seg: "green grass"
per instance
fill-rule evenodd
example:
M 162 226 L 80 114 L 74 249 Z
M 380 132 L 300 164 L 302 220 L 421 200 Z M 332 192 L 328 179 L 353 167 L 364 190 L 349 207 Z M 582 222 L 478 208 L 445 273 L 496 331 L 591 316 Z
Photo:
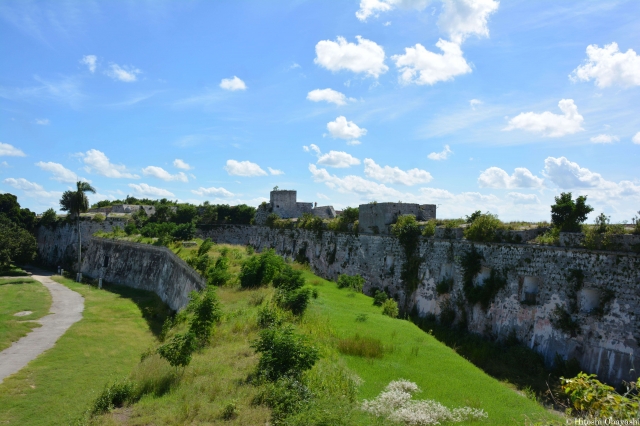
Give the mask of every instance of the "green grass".
M 12 265 L 7 268 L 3 269 L 0 269 L 0 277 L 12 277 L 25 276 L 29 276 L 29 274 L 21 268 L 17 266 L 13 265 Z
M 39 282 L 30 278 L 9 278 L 7 279 L 0 279 L 0 351 L 4 350 L 16 341 L 30 332 L 33 328 L 40 327 L 40 324 L 32 321 L 42 317 L 48 313 L 51 303 L 51 297 L 49 291 Z M 23 311 L 33 311 L 29 315 L 17 317 L 13 314 Z
M 422 399 L 434 399 L 450 408 L 465 406 L 484 409 L 489 416 L 485 423 L 493 425 L 524 424 L 525 420 L 534 421 L 558 420 L 557 416 L 549 412 L 539 405 L 516 392 L 510 387 L 489 376 L 448 347 L 407 320 L 393 319 L 382 315 L 380 307 L 373 306 L 373 298 L 360 294 L 351 297 L 349 292 L 337 289 L 336 284 L 318 278 L 306 271 L 305 277 L 308 281 L 315 282 L 320 295 L 312 305 L 301 326 L 326 345 L 336 347 L 341 339 L 350 338 L 356 333 L 363 338 L 378 339 L 383 342 L 385 349 L 383 358 L 375 359 L 341 354 L 340 358 L 345 361 L 346 365 L 364 380 L 359 393 L 360 399 L 371 399 L 378 395 L 390 381 L 402 378 L 416 382 L 423 392 L 416 397 Z M 356 321 L 356 317 L 362 313 L 367 314 L 367 321 Z
M 73 325 L 58 341 L 54 347 L 38 357 L 18 373 L 7 378 L 0 386 L 0 424 L 31 425 L 66 425 L 80 417 L 108 381 L 128 374 L 139 363 L 141 353 L 157 341 L 152 332 L 150 324 L 157 323 L 161 324 L 164 319 L 162 313 L 166 308 L 155 294 L 125 287 L 109 286 L 102 290 L 55 276 L 55 280 L 80 293 L 85 298 L 85 307 L 82 320 Z

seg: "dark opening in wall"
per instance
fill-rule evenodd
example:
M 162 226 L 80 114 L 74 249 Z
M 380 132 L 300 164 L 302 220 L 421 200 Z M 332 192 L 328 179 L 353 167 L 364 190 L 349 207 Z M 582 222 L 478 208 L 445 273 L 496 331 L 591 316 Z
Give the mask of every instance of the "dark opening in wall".
M 103 267 L 108 267 L 109 261 L 109 256 L 105 256 L 103 262 Z
M 539 291 L 540 279 L 537 277 L 529 276 L 525 276 L 523 282 L 523 293 L 522 291 L 521 301 L 526 304 L 532 305 L 536 304 L 537 300 L 537 296 Z

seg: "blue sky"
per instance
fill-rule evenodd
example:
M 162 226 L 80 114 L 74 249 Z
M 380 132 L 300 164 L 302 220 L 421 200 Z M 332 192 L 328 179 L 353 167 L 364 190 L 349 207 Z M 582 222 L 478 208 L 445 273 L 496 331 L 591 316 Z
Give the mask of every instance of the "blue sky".
M 88 179 L 99 192 L 90 201 L 129 195 L 185 201 L 258 205 L 274 186 L 298 190 L 298 200 L 342 208 L 372 201 L 400 201 L 438 204 L 438 217 L 459 217 L 477 210 L 494 212 L 504 220 L 548 220 L 553 197 L 565 191 L 587 196 L 590 204 L 616 221 L 630 221 L 640 206 L 640 1 L 552 2 L 477 0 L 430 0 L 294 1 L 290 2 L 234 1 L 40 2 L 20 0 L 0 2 L 0 142 L 0 191 L 16 194 L 21 204 L 37 212 L 58 206 L 59 196 L 78 179 Z

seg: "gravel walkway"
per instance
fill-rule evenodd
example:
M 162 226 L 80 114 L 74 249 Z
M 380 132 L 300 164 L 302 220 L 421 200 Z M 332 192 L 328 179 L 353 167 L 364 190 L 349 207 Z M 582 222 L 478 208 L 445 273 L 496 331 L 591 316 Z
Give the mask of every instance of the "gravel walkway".
M 53 347 L 55 343 L 66 331 L 70 326 L 81 319 L 84 308 L 84 299 L 81 295 L 50 279 L 52 273 L 34 269 L 31 278 L 38 280 L 48 289 L 52 297 L 52 302 L 49 314 L 36 321 L 43 325 L 28 334 L 0 353 L 0 384 L 7 377 L 17 372 L 43 352 Z

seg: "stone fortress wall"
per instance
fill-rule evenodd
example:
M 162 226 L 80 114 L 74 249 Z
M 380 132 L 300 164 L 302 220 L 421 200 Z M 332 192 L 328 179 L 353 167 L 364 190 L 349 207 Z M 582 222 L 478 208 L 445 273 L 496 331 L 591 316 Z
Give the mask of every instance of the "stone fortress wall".
M 258 207 L 255 218 L 255 223 L 259 225 L 264 225 L 269 214 L 274 213 L 283 219 L 291 219 L 301 217 L 305 212 L 326 219 L 331 219 L 337 216 L 333 206 L 318 206 L 313 203 L 297 201 L 297 191 L 293 190 L 274 190 L 270 192 L 270 202 Z
M 379 234 L 390 234 L 390 225 L 396 222 L 397 218 L 402 215 L 414 215 L 418 221 L 425 221 L 436 218 L 436 205 L 428 204 L 421 205 L 417 204 L 384 202 L 385 203 L 375 203 L 363 204 L 359 206 L 359 226 L 360 232 Z
M 365 278 L 365 292 L 371 294 L 376 289 L 387 289 L 407 312 L 415 308 L 421 316 L 429 314 L 439 315 L 449 299 L 459 297 L 462 291 L 463 275 L 460 259 L 473 246 L 483 255 L 482 270 L 474 281 L 480 286 L 493 269 L 504 272 L 507 282 L 485 311 L 478 305 L 464 307 L 469 330 L 487 337 L 503 339 L 514 333 L 520 342 L 541 354 L 550 366 L 558 354 L 566 359 L 576 357 L 585 371 L 596 373 L 601 380 L 614 384 L 637 379 L 640 363 L 635 357 L 640 339 L 640 255 L 626 252 L 609 252 L 525 244 L 472 243 L 465 240 L 423 238 L 419 245 L 420 264 L 418 289 L 409 295 L 400 276 L 405 254 L 396 237 L 383 235 L 340 233 L 324 231 L 320 237 L 317 232 L 298 229 L 273 229 L 258 226 L 220 225 L 201 232 L 201 238 L 209 237 L 219 243 L 250 245 L 260 251 L 271 248 L 281 255 L 292 257 L 302 254 L 307 257 L 312 270 L 317 274 L 328 279 L 337 279 L 339 274 L 359 274 Z M 550 321 L 556 305 L 566 308 L 575 303 L 579 311 L 574 317 L 580 328 L 573 336 L 554 327 Z M 580 270 L 585 277 L 582 289 L 574 294 L 568 274 L 571 269 Z M 445 278 L 453 278 L 453 290 L 448 294 L 438 296 L 435 286 Z M 458 319 L 464 315 L 456 305 Z

